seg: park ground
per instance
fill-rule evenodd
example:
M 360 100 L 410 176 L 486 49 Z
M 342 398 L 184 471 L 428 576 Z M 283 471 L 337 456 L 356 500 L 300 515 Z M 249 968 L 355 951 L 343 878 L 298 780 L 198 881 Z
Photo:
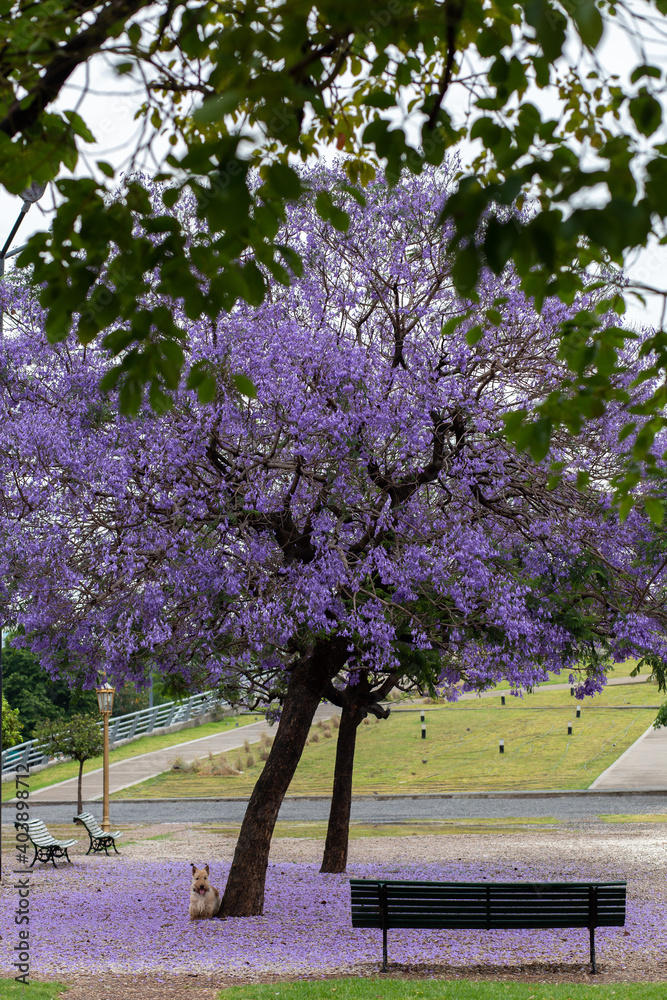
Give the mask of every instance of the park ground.
M 659 997 L 667 992 L 667 922 L 664 909 L 667 878 L 667 824 L 663 817 L 624 817 L 622 822 L 578 824 L 546 822 L 480 826 L 430 834 L 404 827 L 404 836 L 374 836 L 371 829 L 354 830 L 346 875 L 319 875 L 323 831 L 311 828 L 279 828 L 270 857 L 265 914 L 259 918 L 189 923 L 187 912 L 191 861 L 210 863 L 212 883 L 223 887 L 238 831 L 229 825 L 165 824 L 128 828 L 120 857 L 74 855 L 74 866 L 39 866 L 31 878 L 34 921 L 32 979 L 69 984 L 68 1000 L 215 1000 L 221 987 L 244 986 L 246 991 L 228 994 L 231 1000 L 255 1000 L 255 984 L 274 984 L 272 997 L 281 996 L 286 981 L 319 981 L 323 986 L 337 978 L 355 976 L 369 982 L 379 974 L 380 932 L 350 927 L 348 877 L 430 878 L 512 880 L 628 879 L 628 910 L 625 928 L 600 929 L 596 936 L 600 971 L 593 996 L 602 1000 L 616 996 Z M 396 930 L 389 935 L 390 980 L 404 979 L 412 985 L 403 998 L 412 996 L 416 981 L 488 984 L 478 1000 L 498 1000 L 495 984 L 533 985 L 535 991 L 515 997 L 560 1000 L 560 995 L 543 991 L 562 983 L 571 986 L 561 1000 L 580 1000 L 575 987 L 594 983 L 588 971 L 586 930 L 501 932 L 435 932 Z M 3 887 L 3 975 L 8 975 L 7 956 L 12 935 L 9 881 Z M 623 984 L 654 984 L 661 992 L 631 994 Z M 348 993 L 332 985 L 331 1000 L 343 999 Z M 386 997 L 380 986 L 363 997 Z M 442 992 L 436 1000 L 470 995 Z
M 85 856 L 85 835 L 68 824 L 48 821 L 55 837 L 80 839 L 71 854 L 74 865 L 37 865 L 31 877 L 31 998 L 39 1000 L 219 1000 L 526 1000 L 664 1000 L 667 995 L 667 817 L 656 798 L 656 812 L 636 816 L 629 796 L 626 813 L 569 820 L 559 813 L 559 799 L 550 800 L 550 816 L 526 818 L 518 797 L 514 817 L 353 825 L 347 874 L 320 875 L 325 823 L 278 823 L 271 854 L 264 916 L 257 918 L 190 923 L 187 912 L 191 862 L 210 863 L 212 883 L 223 889 L 239 828 L 225 816 L 227 805 L 220 801 L 220 822 L 200 822 L 194 801 L 192 822 L 125 824 L 120 856 Z M 543 689 L 523 700 L 478 699 L 447 707 L 398 705 L 389 722 L 361 727 L 356 792 L 488 788 L 584 788 L 639 736 L 655 715 L 652 685 L 624 684 L 620 686 L 585 704 L 570 738 L 566 729 L 575 707 L 568 691 Z M 590 977 L 586 930 L 494 932 L 392 931 L 389 939 L 390 975 L 380 978 L 380 932 L 351 928 L 348 878 L 372 877 L 468 880 L 628 880 L 626 928 L 599 929 L 596 937 L 600 976 Z M 116 793 L 148 807 L 149 798 L 180 799 L 248 795 L 263 764 L 260 744 L 230 756 L 234 774 L 222 773 L 218 759 L 205 758 Z M 329 792 L 337 727 L 320 722 L 313 730 L 291 793 Z M 15 1000 L 10 964 L 13 936 L 11 877 L 4 872 L 0 912 L 0 1000 Z M 174 745 L 180 734 L 167 734 L 118 749 L 119 758 Z M 71 777 L 72 764 L 64 764 L 32 776 L 31 790 Z M 12 855 L 14 831 L 3 827 L 3 857 Z M 497 753 L 499 726 L 508 744 L 505 756 Z M 420 739 L 422 707 L 426 713 L 428 740 Z M 209 727 L 201 727 L 192 737 L 208 737 Z

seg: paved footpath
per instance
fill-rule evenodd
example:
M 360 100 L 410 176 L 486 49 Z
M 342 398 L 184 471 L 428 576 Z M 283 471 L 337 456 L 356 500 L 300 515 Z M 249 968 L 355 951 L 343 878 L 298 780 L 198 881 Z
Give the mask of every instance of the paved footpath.
M 622 789 L 650 789 L 667 791 L 667 726 L 656 730 L 651 725 L 646 732 L 634 743 L 589 786 L 590 791 L 600 791 Z
M 258 743 L 263 733 L 274 735 L 276 731 L 263 720 L 209 736 L 192 740 L 110 764 L 109 773 L 111 794 L 133 786 L 170 769 L 175 757 L 181 757 L 187 762 L 213 754 L 230 752 L 242 747 L 246 740 L 250 743 Z M 77 801 L 77 778 L 73 778 L 30 793 L 30 800 L 35 803 Z M 102 798 L 102 768 L 84 774 L 82 785 L 82 797 L 85 802 L 91 802 Z M 328 703 L 318 706 L 314 721 L 328 719 L 341 711 Z

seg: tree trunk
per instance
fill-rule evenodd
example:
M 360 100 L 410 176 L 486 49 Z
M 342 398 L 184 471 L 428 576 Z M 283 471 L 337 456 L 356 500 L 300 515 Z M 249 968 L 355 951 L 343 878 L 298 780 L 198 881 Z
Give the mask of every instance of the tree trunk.
M 78 814 L 81 814 L 83 811 L 82 794 L 82 782 L 84 762 L 80 761 L 79 773 L 78 778 Z
M 343 666 L 348 656 L 346 638 L 317 644 L 311 655 L 297 663 L 291 673 L 279 724 L 269 757 L 250 798 L 243 822 L 218 916 L 246 916 L 261 915 L 263 911 L 266 872 L 272 836 L 279 810 L 301 756 L 313 717 L 327 684 Z
M 366 711 L 359 706 L 346 700 L 343 704 L 338 732 L 332 798 L 326 840 L 321 869 L 321 873 L 343 873 L 346 868 L 348 851 L 354 759 L 357 731 L 358 727 L 366 715 Z

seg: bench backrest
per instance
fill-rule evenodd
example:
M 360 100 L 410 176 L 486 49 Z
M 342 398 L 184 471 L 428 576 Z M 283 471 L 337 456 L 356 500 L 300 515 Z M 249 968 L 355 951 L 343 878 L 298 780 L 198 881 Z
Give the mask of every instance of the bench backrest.
M 29 836 L 32 842 L 40 846 L 50 846 L 55 842 L 53 836 L 50 834 L 43 821 L 37 820 L 29 820 L 24 823 L 18 824 L 21 828 L 26 827 Z
M 625 917 L 626 882 L 536 883 L 478 883 L 351 880 L 352 925 L 359 927 L 477 928 L 484 929 L 518 928 L 624 926 Z
M 75 819 L 83 823 L 93 836 L 103 836 L 104 832 L 93 815 L 89 813 L 80 813 Z

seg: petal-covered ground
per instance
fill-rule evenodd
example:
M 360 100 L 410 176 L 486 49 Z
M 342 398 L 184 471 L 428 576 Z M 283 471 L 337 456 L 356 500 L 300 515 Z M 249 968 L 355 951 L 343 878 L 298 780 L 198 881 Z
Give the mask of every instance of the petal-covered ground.
M 180 860 L 132 860 L 126 856 L 77 859 L 75 866 L 43 867 L 30 879 L 30 974 L 40 976 L 89 971 L 136 972 L 189 971 L 195 953 L 200 971 L 272 973 L 303 975 L 377 971 L 381 956 L 381 935 L 378 930 L 352 929 L 350 920 L 349 877 L 386 877 L 392 879 L 527 881 L 623 877 L 610 857 L 601 856 L 597 865 L 564 859 L 529 863 L 486 858 L 478 854 L 478 861 L 391 861 L 349 864 L 347 875 L 320 875 L 317 863 L 285 860 L 269 865 L 263 917 L 189 922 L 189 867 Z M 586 963 L 589 954 L 587 929 L 510 931 L 450 931 L 392 930 L 389 935 L 389 961 L 415 967 L 488 965 L 501 967 L 525 963 Z M 646 967 L 663 965 L 667 949 L 664 881 L 653 899 L 637 898 L 630 878 L 626 928 L 601 928 L 595 933 L 599 965 L 623 969 L 631 957 Z M 4 881 L 0 918 L 0 969 L 11 973 L 18 928 L 14 923 L 17 894 Z M 214 864 L 211 881 L 222 889 L 229 865 Z M 402 838 L 405 857 L 411 849 L 407 838 Z

